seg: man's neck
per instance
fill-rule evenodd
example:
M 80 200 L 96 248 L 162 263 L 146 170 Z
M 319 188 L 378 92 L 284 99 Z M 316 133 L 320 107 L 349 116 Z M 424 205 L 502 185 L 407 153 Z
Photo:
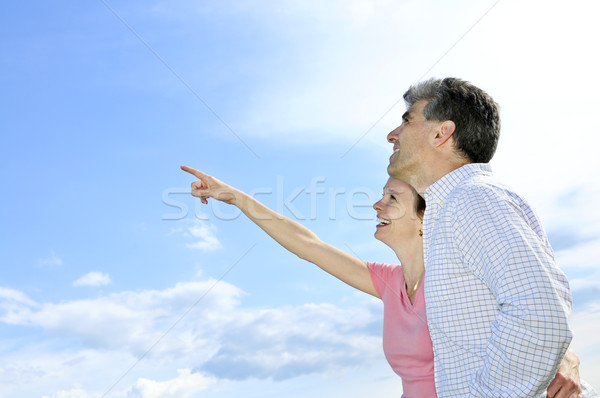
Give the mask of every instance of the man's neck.
M 455 170 L 467 164 L 472 163 L 461 157 L 460 159 L 445 159 L 442 161 L 432 163 L 422 170 L 422 175 L 415 178 L 415 184 L 413 186 L 419 194 L 423 195 L 426 189 L 441 178 Z

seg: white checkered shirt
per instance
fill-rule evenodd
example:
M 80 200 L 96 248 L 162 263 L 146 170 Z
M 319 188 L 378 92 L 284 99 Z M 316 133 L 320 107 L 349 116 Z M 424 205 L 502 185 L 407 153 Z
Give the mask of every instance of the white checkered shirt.
M 468 164 L 446 175 L 428 188 L 425 193 L 427 207 L 424 219 L 425 291 L 426 310 L 434 351 L 436 388 L 439 397 L 542 397 L 552 380 L 572 337 L 568 322 L 572 302 L 567 278 L 557 265 L 551 248 L 539 220 L 525 201 L 495 180 L 488 164 Z

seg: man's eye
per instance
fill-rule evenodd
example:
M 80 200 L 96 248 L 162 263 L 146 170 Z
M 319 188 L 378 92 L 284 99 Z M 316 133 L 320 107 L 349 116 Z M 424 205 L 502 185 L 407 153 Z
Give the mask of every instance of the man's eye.
M 396 200 L 395 196 L 394 195 L 390 195 L 390 197 L 392 200 Z

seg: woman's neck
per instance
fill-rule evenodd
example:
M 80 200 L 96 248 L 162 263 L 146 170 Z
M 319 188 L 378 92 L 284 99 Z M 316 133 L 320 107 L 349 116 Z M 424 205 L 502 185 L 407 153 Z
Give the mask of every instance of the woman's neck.
M 423 274 L 424 268 L 424 260 L 422 238 L 417 236 L 413 242 L 402 242 L 405 244 L 400 244 L 392 248 L 396 254 L 402 266 L 402 270 L 407 284 L 415 284 Z

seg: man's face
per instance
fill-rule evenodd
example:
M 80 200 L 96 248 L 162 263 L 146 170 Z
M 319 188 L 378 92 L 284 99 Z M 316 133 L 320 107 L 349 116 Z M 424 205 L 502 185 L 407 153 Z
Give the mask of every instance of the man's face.
M 394 178 L 403 180 L 408 182 L 417 175 L 421 162 L 425 161 L 424 156 L 425 152 L 429 146 L 429 142 L 432 130 L 437 126 L 437 123 L 426 120 L 424 114 L 424 109 L 428 102 L 424 100 L 415 103 L 403 116 L 401 125 L 387 135 L 388 142 L 393 143 L 394 153 L 391 155 L 388 170 L 389 175 Z

